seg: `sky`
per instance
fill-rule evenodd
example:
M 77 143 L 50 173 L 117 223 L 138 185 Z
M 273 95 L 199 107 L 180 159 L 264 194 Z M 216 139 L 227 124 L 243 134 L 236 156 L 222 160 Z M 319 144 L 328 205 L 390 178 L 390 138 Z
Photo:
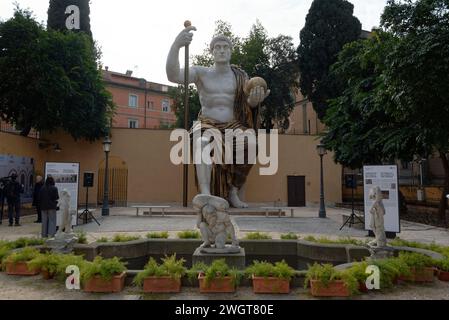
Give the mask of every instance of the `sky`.
M 272 38 L 281 34 L 291 36 L 295 45 L 299 45 L 299 32 L 303 28 L 312 0 L 196 0 L 192 1 L 178 0 L 129 0 L 125 1 L 99 0 L 91 0 L 91 27 L 94 38 L 99 44 L 103 53 L 102 64 L 111 70 L 124 73 L 128 70 L 133 70 L 133 76 L 145 78 L 149 81 L 170 85 L 165 73 L 166 58 L 171 45 L 178 34 L 182 31 L 185 20 L 190 20 L 197 30 L 190 48 L 191 55 L 202 54 L 212 37 L 215 27 L 215 21 L 222 20 L 231 23 L 235 35 L 243 38 L 247 36 L 251 27 L 258 19 Z M 387 0 L 350 0 L 354 5 L 354 15 L 361 21 L 364 31 L 379 25 L 380 17 Z M 32 9 L 38 22 L 46 23 L 49 0 L 0 0 L 0 20 L 7 20 L 13 15 L 14 1 L 22 8 Z M 184 53 L 182 49 L 180 55 L 182 66 Z

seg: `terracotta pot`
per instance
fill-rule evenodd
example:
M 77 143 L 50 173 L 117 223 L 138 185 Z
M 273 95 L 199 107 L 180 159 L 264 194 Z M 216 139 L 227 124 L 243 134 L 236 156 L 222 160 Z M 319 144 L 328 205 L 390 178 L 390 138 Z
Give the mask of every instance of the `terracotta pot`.
M 126 273 L 124 272 L 119 275 L 113 276 L 111 280 L 103 280 L 100 276 L 96 276 L 88 280 L 85 284 L 83 289 L 85 292 L 104 293 L 114 293 L 123 291 L 125 281 Z
M 18 262 L 14 264 L 12 263 L 6 263 L 6 273 L 9 275 L 31 276 L 39 275 L 40 271 L 39 269 L 33 270 L 29 270 L 27 264 L 27 262 Z
M 449 282 L 449 272 L 444 271 L 440 270 L 438 275 L 438 279 L 441 281 Z
M 181 290 L 181 279 L 174 279 L 171 277 L 149 277 L 144 279 L 143 287 L 143 291 L 147 293 L 179 293 Z
M 198 278 L 199 282 L 200 289 L 200 293 L 234 293 L 236 290 L 235 285 L 233 285 L 233 281 L 232 277 L 228 277 L 213 279 L 208 283 L 206 285 L 206 280 L 204 274 L 199 274 Z
M 362 293 L 368 293 L 369 291 L 367 287 L 366 288 L 366 283 L 362 281 L 360 282 L 359 283 L 359 291 Z
M 43 279 L 46 280 L 48 280 L 53 279 L 55 274 L 53 273 L 48 272 L 50 271 L 45 270 L 41 270 L 41 274 Z
M 258 277 L 252 276 L 253 284 L 253 292 L 259 294 L 269 293 L 286 294 L 290 294 L 290 281 L 288 280 L 271 277 L 267 278 L 262 277 Z
M 311 294 L 316 297 L 349 297 L 350 295 L 349 290 L 344 282 L 340 280 L 334 281 L 329 282 L 327 288 L 321 281 L 317 280 L 311 280 Z
M 410 277 L 402 276 L 401 275 L 400 280 L 412 282 L 423 283 L 429 283 L 434 282 L 434 268 L 430 267 L 426 267 L 425 269 L 419 270 L 412 268 L 410 269 L 411 275 Z

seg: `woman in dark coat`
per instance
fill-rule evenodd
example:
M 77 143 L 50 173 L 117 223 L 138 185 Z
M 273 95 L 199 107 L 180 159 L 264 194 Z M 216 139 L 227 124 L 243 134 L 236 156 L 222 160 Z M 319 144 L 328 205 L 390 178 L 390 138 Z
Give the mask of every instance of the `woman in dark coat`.
M 53 177 L 49 176 L 46 180 L 45 185 L 41 188 L 39 197 L 42 213 L 42 238 L 52 238 L 56 233 L 56 214 L 58 201 L 59 197 L 58 190 L 55 185 Z
M 36 178 L 36 182 L 34 187 L 33 196 L 33 201 L 32 205 L 36 208 L 37 214 L 37 221 L 34 222 L 36 223 L 41 223 L 42 221 L 41 211 L 40 198 L 40 191 L 44 184 L 43 179 L 41 176 L 37 176 Z

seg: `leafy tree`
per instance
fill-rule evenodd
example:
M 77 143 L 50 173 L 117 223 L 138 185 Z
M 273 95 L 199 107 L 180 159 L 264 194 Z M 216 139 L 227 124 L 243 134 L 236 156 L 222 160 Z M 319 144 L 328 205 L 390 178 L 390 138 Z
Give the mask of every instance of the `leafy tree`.
M 66 20 L 70 14 L 66 14 L 66 8 L 71 5 L 76 5 L 80 10 L 80 30 L 92 37 L 90 22 L 90 0 L 50 0 L 48 12 L 48 16 L 47 27 L 54 30 L 63 31 L 67 30 L 66 25 Z
M 324 118 L 328 106 L 327 100 L 336 96 L 335 89 L 329 75 L 330 68 L 337 60 L 337 56 L 345 44 L 352 42 L 360 38 L 361 32 L 361 25 L 358 19 L 353 16 L 354 5 L 345 0 L 314 0 L 307 16 L 305 25 L 300 34 L 300 45 L 298 49 L 298 62 L 300 74 L 300 88 L 303 95 L 307 97 L 311 101 L 316 112 L 320 119 Z
M 231 63 L 240 67 L 247 72 L 250 77 L 260 76 L 266 80 L 271 92 L 270 96 L 266 99 L 262 107 L 262 126 L 267 129 L 271 129 L 276 122 L 281 128 L 287 129 L 289 126 L 289 117 L 295 105 L 295 100 L 293 90 L 297 85 L 297 80 L 296 53 L 291 37 L 281 35 L 275 38 L 269 38 L 267 32 L 260 22 L 258 21 L 253 25 L 247 38 L 242 39 L 232 33 L 231 25 L 222 21 L 217 21 L 214 36 L 221 34 L 228 36 L 233 44 L 233 52 Z M 194 64 L 198 65 L 213 66 L 213 59 L 209 51 L 209 44 L 203 54 L 194 57 Z
M 174 100 L 173 107 L 176 117 L 176 121 L 175 128 L 184 128 L 184 118 L 185 114 L 184 103 L 184 86 L 179 85 L 178 88 L 171 88 L 169 92 L 170 97 Z M 198 117 L 201 107 L 198 92 L 194 86 L 189 86 L 189 126 L 187 130 L 192 127 L 193 123 Z
M 31 13 L 17 8 L 13 18 L 0 24 L 0 114 L 4 120 L 13 124 L 26 136 L 32 128 L 41 131 L 52 131 L 62 128 L 72 135 L 76 139 L 83 138 L 94 140 L 104 136 L 108 129 L 113 111 L 113 105 L 111 95 L 105 89 L 99 69 L 95 59 L 95 49 L 90 37 L 82 33 L 63 33 L 51 30 L 47 31 L 34 20 Z
M 407 0 L 397 1 L 389 0 L 382 18 L 382 24 L 385 29 L 393 33 L 399 40 L 397 44 L 387 57 L 388 68 L 385 73 L 385 77 L 389 84 L 389 93 L 398 106 L 394 111 L 395 117 L 409 124 L 414 124 L 416 143 L 425 148 L 427 154 L 438 153 L 445 173 L 445 182 L 440 204 L 440 218 L 447 220 L 446 216 L 447 202 L 446 196 L 449 192 L 449 127 L 446 122 L 449 116 L 449 0 L 423 0 L 413 1 Z

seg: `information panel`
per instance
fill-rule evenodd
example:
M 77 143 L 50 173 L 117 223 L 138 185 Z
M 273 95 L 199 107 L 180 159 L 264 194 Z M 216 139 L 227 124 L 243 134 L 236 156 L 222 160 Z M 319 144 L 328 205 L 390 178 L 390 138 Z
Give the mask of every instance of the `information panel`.
M 388 232 L 400 233 L 399 202 L 399 195 L 398 170 L 397 166 L 393 166 L 364 166 L 364 195 L 365 217 L 365 229 L 373 231 L 370 226 L 372 217 L 370 211 L 374 201 L 369 199 L 370 190 L 375 187 L 379 187 L 381 189 L 383 196 L 383 203 L 386 211 L 385 218 L 385 231 Z
M 54 178 L 59 194 L 65 189 L 69 192 L 71 197 L 70 206 L 70 211 L 73 218 L 72 225 L 77 225 L 78 198 L 79 182 L 79 173 L 80 175 L 79 167 L 79 163 L 59 163 L 47 162 L 45 166 L 45 180 L 48 176 L 52 176 Z M 57 215 L 57 226 L 60 226 L 62 218 L 61 214 L 58 210 Z

